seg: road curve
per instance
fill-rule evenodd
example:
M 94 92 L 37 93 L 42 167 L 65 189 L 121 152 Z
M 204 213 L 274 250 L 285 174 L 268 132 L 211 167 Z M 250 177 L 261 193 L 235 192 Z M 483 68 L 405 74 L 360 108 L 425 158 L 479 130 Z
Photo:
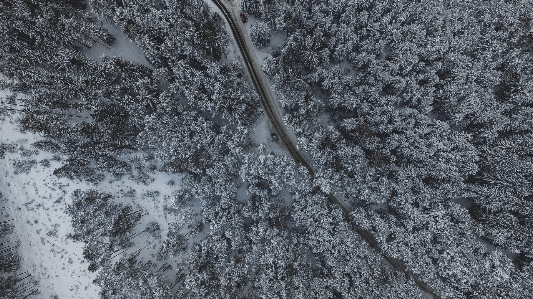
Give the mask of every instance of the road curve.
M 237 22 L 237 18 L 225 5 L 221 0 L 213 0 L 213 2 L 220 10 L 228 23 L 235 38 L 235 40 L 244 60 L 245 64 L 254 86 L 260 96 L 262 105 L 276 132 L 292 157 L 307 168 L 312 175 L 314 175 L 314 171 L 310 164 L 304 156 L 298 149 L 295 143 L 290 137 L 286 130 L 280 115 L 274 104 L 275 103 L 269 89 L 264 82 L 263 76 L 253 55 L 249 50 L 249 45 L 247 45 L 246 39 Z
M 229 25 L 253 84 L 255 88 L 260 96 L 262 106 L 280 139 L 294 160 L 303 165 L 307 168 L 310 174 L 314 177 L 315 172 L 311 164 L 298 149 L 295 142 L 288 133 L 280 115 L 274 103 L 275 103 L 269 87 L 265 84 L 265 80 L 254 55 L 250 50 L 251 46 L 246 39 L 237 17 L 223 2 L 225 0 L 211 0 L 220 10 Z M 329 200 L 339 205 L 343 210 L 345 219 L 351 224 L 353 229 L 372 247 L 379 251 L 384 259 L 395 268 L 407 274 L 412 277 L 419 288 L 423 291 L 435 298 L 441 299 L 442 297 L 434 292 L 426 283 L 421 280 L 419 276 L 413 273 L 407 268 L 403 262 L 395 258 L 384 253 L 379 246 L 372 234 L 355 223 L 350 215 L 351 209 L 345 202 L 332 193 L 325 194 Z

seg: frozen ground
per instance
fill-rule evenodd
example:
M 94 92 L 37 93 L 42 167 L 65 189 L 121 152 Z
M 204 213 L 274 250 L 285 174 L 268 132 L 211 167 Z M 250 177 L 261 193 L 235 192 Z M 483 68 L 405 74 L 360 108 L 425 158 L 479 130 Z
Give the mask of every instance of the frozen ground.
M 96 43 L 89 49 L 85 51 L 88 57 L 93 59 L 98 60 L 104 55 L 112 57 L 120 57 L 126 60 L 131 62 L 136 63 L 152 68 L 139 46 L 134 43 L 128 38 L 120 31 L 110 24 L 106 24 L 105 26 L 108 30 L 116 39 L 111 47 L 104 46 L 104 44 Z
M 0 120 L 0 144 L 8 144 L 15 145 L 15 150 L 7 153 L 0 160 L 0 191 L 7 202 L 3 216 L 14 219 L 15 230 L 14 234 L 20 241 L 18 252 L 22 259 L 20 272 L 29 271 L 37 284 L 38 292 L 29 298 L 53 298 L 53 297 L 73 299 L 77 298 L 86 299 L 98 298 L 99 288 L 92 283 L 97 274 L 87 271 L 88 265 L 82 255 L 82 243 L 72 241 L 66 237 L 72 230 L 70 217 L 65 214 L 65 207 L 69 202 L 71 193 L 77 189 L 87 189 L 91 188 L 104 189 L 112 193 L 136 185 L 130 181 L 127 187 L 123 180 L 97 186 L 92 186 L 85 183 L 59 179 L 53 175 L 53 170 L 61 166 L 62 162 L 54 160 L 54 154 L 35 150 L 30 145 L 40 139 L 37 135 L 20 133 L 16 126 L 16 116 L 11 115 Z M 97 60 L 101 59 L 102 55 L 121 57 L 129 61 L 151 67 L 139 47 L 127 39 L 125 35 L 110 25 L 105 25 L 116 40 L 111 48 L 97 43 L 86 52 L 89 57 Z M 162 205 L 155 201 L 143 201 L 138 205 L 145 207 L 150 213 L 152 221 L 158 221 L 164 229 L 165 226 L 158 215 L 164 215 L 155 210 Z M 14 164 L 21 161 L 34 161 L 26 172 L 18 172 Z M 156 175 L 150 189 L 158 189 L 160 180 L 169 179 Z M 144 186 L 135 192 L 142 195 L 149 186 Z M 0 98 L 4 98 L 8 93 L 0 90 Z M 50 166 L 43 166 L 39 161 L 47 161 Z
M 38 283 L 39 294 L 32 295 L 33 298 L 51 298 L 54 294 L 61 298 L 97 298 L 98 288 L 91 283 L 95 275 L 87 271 L 87 264 L 83 261 L 81 244 L 73 242 L 66 237 L 71 230 L 69 217 L 64 214 L 66 194 L 75 187 L 84 188 L 83 184 L 75 185 L 71 184 L 69 188 L 65 188 L 65 183 L 52 175 L 53 166 L 57 166 L 59 162 L 51 161 L 53 154 L 42 152 L 37 153 L 31 148 L 30 144 L 40 139 L 37 135 L 19 133 L 15 123 L 15 117 L 7 117 L 0 121 L 0 143 L 16 145 L 15 151 L 6 153 L 4 158 L 0 160 L 0 191 L 7 200 L 7 205 L 4 211 L 9 218 L 13 218 L 15 227 L 14 235 L 18 238 L 21 244 L 17 251 L 22 259 L 20 272 L 28 271 Z M 17 173 L 14 165 L 15 161 L 33 161 L 37 163 L 27 172 Z M 46 167 L 39 165 L 39 161 L 45 159 L 49 160 L 52 167 Z
M 287 153 L 281 145 L 281 141 L 275 141 L 271 134 L 274 130 L 272 128 L 267 116 L 263 114 L 259 118 L 254 126 L 254 130 L 252 131 L 250 136 L 252 141 L 257 144 L 261 144 L 265 145 L 268 151 L 273 153 L 277 155 L 287 155 Z
M 53 170 L 61 166 L 65 157 L 52 153 L 36 150 L 31 144 L 41 139 L 39 135 L 22 133 L 17 128 L 17 115 L 0 116 L 0 145 L 7 145 L 10 149 L 0 157 L 0 192 L 6 201 L 2 214 L 3 219 L 13 219 L 14 229 L 13 238 L 21 241 L 17 251 L 22 260 L 21 267 L 17 273 L 29 272 L 32 276 L 23 283 L 35 286 L 23 294 L 27 296 L 34 288 L 40 291 L 27 298 L 94 299 L 98 298 L 99 288 L 92 283 L 97 274 L 87 271 L 88 264 L 83 257 L 83 243 L 74 241 L 67 237 L 72 232 L 71 219 L 65 212 L 66 206 L 70 203 L 72 192 L 77 189 L 94 189 L 113 194 L 121 202 L 132 205 L 135 210 L 142 210 L 143 216 L 135 232 L 142 232 L 149 222 L 157 222 L 161 228 L 162 239 L 154 239 L 147 234 L 140 233 L 134 240 L 136 245 L 122 254 L 131 253 L 149 243 L 154 245 L 143 250 L 139 256 L 144 260 L 152 260 L 156 251 L 149 248 L 158 248 L 156 242 L 164 242 L 168 227 L 168 223 L 176 221 L 181 215 L 168 214 L 164 208 L 172 198 L 173 192 L 181 188 L 181 176 L 155 172 L 148 173 L 152 180 L 146 184 L 139 183 L 127 175 L 118 180 L 107 178 L 97 185 L 65 179 L 59 179 L 53 174 Z M 5 98 L 7 92 L 1 92 L 0 97 Z M 199 214 L 199 205 L 193 211 Z M 121 157 L 126 160 L 134 157 Z

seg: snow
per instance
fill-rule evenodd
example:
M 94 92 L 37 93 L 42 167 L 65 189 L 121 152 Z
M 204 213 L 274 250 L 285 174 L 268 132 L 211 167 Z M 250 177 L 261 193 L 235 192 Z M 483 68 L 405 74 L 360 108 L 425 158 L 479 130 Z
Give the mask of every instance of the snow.
M 252 63 L 255 64 L 256 69 L 261 70 L 260 66 L 265 57 L 272 51 L 273 47 L 280 47 L 285 43 L 286 37 L 286 33 L 282 32 L 274 32 L 271 37 L 271 45 L 260 50 L 254 46 L 250 39 L 249 32 L 251 24 L 259 20 L 252 16 L 248 16 L 248 22 L 244 24 L 235 16 L 239 16 L 241 4 L 239 0 L 226 0 L 225 3 L 229 10 L 233 13 L 233 17 L 237 20 L 244 37 L 246 45 L 252 56 Z M 255 130 L 253 134 L 252 140 L 259 144 L 264 144 L 268 151 L 280 155 L 289 155 L 285 149 L 281 150 L 281 143 L 275 142 L 271 139 L 270 132 L 273 132 L 266 117 L 261 117 L 258 123 L 254 126 Z M 272 83 L 268 77 L 260 71 L 261 79 L 268 88 L 267 91 L 274 100 L 274 105 L 280 118 L 283 122 L 284 109 L 279 105 L 278 96 L 273 92 Z M 226 29 L 230 36 L 230 41 L 229 52 L 227 60 L 234 59 L 240 61 L 245 69 L 244 63 L 228 24 L 226 22 Z M 217 6 L 211 1 L 206 1 L 209 7 L 214 11 L 222 15 Z M 297 141 L 297 135 L 285 125 L 287 133 L 291 139 Z M 302 153 L 306 156 L 306 153 Z M 298 144 L 298 142 L 293 143 Z
M 453 198 L 452 201 L 457 204 L 467 209 L 471 208 L 474 203 L 472 199 L 464 197 L 456 197 L 458 198 Z
M 0 119 L 0 144 L 15 144 L 15 151 L 6 153 L 0 161 L 0 191 L 7 201 L 2 217 L 14 218 L 15 227 L 13 236 L 18 238 L 21 244 L 17 252 L 22 257 L 21 268 L 17 273 L 28 271 L 36 282 L 37 293 L 27 298 L 53 298 L 56 294 L 58 298 L 83 299 L 99 298 L 99 287 L 92 283 L 97 274 L 87 271 L 88 264 L 83 257 L 83 243 L 75 242 L 67 237 L 72 232 L 71 219 L 65 212 L 65 208 L 71 201 L 71 193 L 77 189 L 87 190 L 94 189 L 112 194 L 116 198 L 116 202 L 132 205 L 135 210 L 142 210 L 143 216 L 136 228 L 136 232 L 142 232 L 149 222 L 157 222 L 161 229 L 162 238 L 158 240 L 146 233 L 139 234 L 134 240 L 135 246 L 120 254 L 116 258 L 143 248 L 139 257 L 145 262 L 153 259 L 157 243 L 164 241 L 170 222 L 175 222 L 179 216 L 167 213 L 165 207 L 175 191 L 182 188 L 182 175 L 165 173 L 154 171 L 149 174 L 154 180 L 147 185 L 140 184 L 126 176 L 117 180 L 108 178 L 97 185 L 79 181 L 72 181 L 65 178 L 58 179 L 52 171 L 61 166 L 63 162 L 53 159 L 54 153 L 36 150 L 30 145 L 43 138 L 35 134 L 22 133 L 17 129 L 16 115 Z M 28 173 L 15 171 L 15 161 L 36 161 Z M 200 214 L 200 205 L 194 205 L 192 213 Z M 49 167 L 39 164 L 44 158 L 50 162 Z M 133 189 L 132 196 L 124 195 Z M 8 93 L 1 91 L 0 95 L 5 97 Z M 170 276 L 173 272 L 164 272 Z M 29 294 L 33 288 L 24 293 Z M 151 191 L 155 196 L 149 196 Z
M 255 54 L 256 58 L 261 66 L 265 58 L 276 50 L 281 50 L 287 39 L 287 33 L 283 31 L 273 31 L 271 28 L 270 37 L 270 41 L 269 45 L 265 47 L 260 49 L 254 46 L 253 43 L 250 43 L 250 48 L 253 54 Z M 262 21 L 262 19 L 257 18 L 253 16 L 248 16 L 248 22 L 243 24 L 242 23 L 242 27 L 246 29 L 246 33 L 250 34 L 252 24 Z
M 153 68 L 148 61 L 143 53 L 142 49 L 128 38 L 120 31 L 110 24 L 106 24 L 105 26 L 108 30 L 116 39 L 111 47 L 105 46 L 99 43 L 95 43 L 90 49 L 86 50 L 86 53 L 88 57 L 96 60 L 100 60 L 104 55 L 112 57 L 119 57 L 131 62 L 140 64 L 150 68 Z
M 53 154 L 42 152 L 22 158 L 20 150 L 12 153 L 6 153 L 4 159 L 0 160 L 0 189 L 3 196 L 7 201 L 4 212 L 14 219 L 15 230 L 13 236 L 17 237 L 21 244 L 17 251 L 22 259 L 20 272 L 28 271 L 37 282 L 39 292 L 28 298 L 51 298 L 54 294 L 61 298 L 98 298 L 98 288 L 92 282 L 96 275 L 87 270 L 88 265 L 84 260 L 82 254 L 82 244 L 74 242 L 66 237 L 71 232 L 70 219 L 64 212 L 66 192 L 65 182 L 56 179 L 52 173 L 54 166 L 58 167 L 60 162 L 50 161 L 51 167 L 47 168 L 38 164 L 27 173 L 15 174 L 13 163 L 19 160 L 34 160 L 38 162 L 44 159 L 51 159 Z M 18 148 L 31 149 L 28 145 L 42 138 L 34 134 L 23 134 L 18 130 L 12 118 L 2 119 L 0 129 L 0 143 L 9 144 L 16 144 Z M 85 184 L 71 184 L 69 189 L 76 187 L 83 188 Z
M 89 123 L 93 121 L 92 117 L 88 111 L 84 111 L 80 112 L 79 110 L 71 108 L 70 108 L 66 111 L 66 115 L 70 117 L 69 123 L 80 123 L 84 122 Z
M 249 185 L 248 183 L 243 183 L 237 190 L 236 195 L 236 199 L 241 202 L 246 202 L 251 198 L 252 194 L 248 191 Z
M 253 126 L 253 130 L 250 135 L 251 141 L 257 144 L 262 144 L 266 146 L 267 152 L 271 152 L 277 155 L 289 155 L 282 146 L 280 141 L 274 141 L 270 133 L 274 131 L 271 124 L 265 113 L 258 118 L 257 123 Z
M 129 191 L 131 196 L 123 196 L 114 202 L 121 202 L 128 205 L 132 205 L 142 210 L 144 215 L 135 229 L 144 230 L 149 222 L 157 222 L 161 229 L 161 235 L 164 236 L 168 231 L 168 225 L 173 219 L 172 215 L 168 215 L 164 208 L 169 202 L 174 192 L 183 188 L 181 183 L 182 175 L 176 174 L 169 174 L 156 171 L 148 175 L 155 180 L 147 185 L 140 184 L 130 179 L 127 175 L 118 180 L 100 183 L 99 190 L 105 192 L 115 195 L 123 194 Z M 150 242 L 146 240 L 147 236 L 142 235 L 135 239 L 136 246 L 140 240 L 142 244 Z M 140 245 L 130 251 L 135 251 L 140 247 Z M 170 181 L 174 182 L 169 184 Z

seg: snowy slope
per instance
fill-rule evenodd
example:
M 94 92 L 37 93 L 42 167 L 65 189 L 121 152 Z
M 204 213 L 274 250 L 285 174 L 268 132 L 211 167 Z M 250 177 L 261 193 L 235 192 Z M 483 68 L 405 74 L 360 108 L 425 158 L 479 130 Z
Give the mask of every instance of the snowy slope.
M 92 284 L 95 274 L 87 271 L 87 264 L 83 262 L 82 251 L 82 245 L 66 238 L 71 231 L 70 218 L 64 214 L 65 202 L 65 196 L 69 189 L 86 187 L 82 184 L 71 184 L 67 187 L 68 183 L 58 179 L 52 174 L 53 166 L 57 166 L 60 162 L 51 161 L 53 154 L 42 152 L 36 154 L 30 145 L 41 138 L 37 135 L 19 133 L 15 123 L 15 117 L 7 117 L 0 123 L 0 143 L 7 144 L 16 144 L 17 151 L 6 153 L 4 158 L 0 160 L 0 191 L 7 200 L 6 212 L 14 219 L 15 229 L 14 233 L 20 241 L 19 254 L 22 260 L 20 272 L 29 271 L 34 279 L 38 281 L 37 287 L 40 293 L 31 297 L 36 298 L 51 298 L 56 295 L 60 298 L 98 298 L 98 288 Z M 17 161 L 32 161 L 38 162 L 27 173 L 17 173 L 13 163 Z M 46 159 L 50 161 L 51 167 L 40 166 L 39 161 Z
M 61 166 L 64 158 L 56 156 L 52 153 L 37 150 L 30 145 L 42 138 L 37 135 L 21 133 L 17 128 L 16 117 L 7 117 L 0 122 L 0 144 L 14 144 L 14 150 L 7 152 L 0 162 L 0 191 L 7 200 L 7 206 L 4 212 L 14 219 L 15 230 L 14 234 L 20 241 L 19 254 L 23 260 L 20 272 L 30 271 L 33 279 L 38 282 L 39 293 L 33 295 L 28 298 L 58 298 L 87 299 L 98 298 L 99 288 L 92 283 L 97 274 L 87 271 L 88 264 L 83 257 L 83 243 L 75 242 L 67 237 L 72 232 L 71 219 L 65 212 L 65 208 L 71 201 L 71 193 L 77 189 L 95 189 L 115 195 L 116 201 L 135 206 L 136 210 L 142 210 L 144 215 L 135 230 L 142 231 L 149 222 L 156 222 L 160 225 L 162 238 L 159 242 L 164 241 L 168 228 L 168 223 L 176 221 L 176 215 L 168 214 L 164 208 L 172 197 L 173 192 L 182 188 L 180 181 L 182 176 L 155 172 L 149 174 L 153 181 L 147 185 L 138 183 L 126 176 L 120 179 L 106 179 L 97 185 L 63 178 L 59 179 L 53 174 L 53 170 Z M 123 253 L 130 253 L 156 240 L 144 234 L 140 234 L 134 241 L 136 246 Z M 155 252 L 149 247 L 140 254 L 141 259 L 150 259 Z M 36 161 L 26 168 L 14 165 L 24 161 Z M 121 196 L 128 192 L 134 196 Z

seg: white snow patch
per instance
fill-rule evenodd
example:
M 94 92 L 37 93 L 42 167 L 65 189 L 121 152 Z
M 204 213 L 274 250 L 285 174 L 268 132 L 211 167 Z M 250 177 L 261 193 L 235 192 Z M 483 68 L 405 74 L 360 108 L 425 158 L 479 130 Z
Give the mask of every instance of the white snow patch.
M 112 57 L 119 57 L 131 62 L 143 65 L 150 68 L 153 68 L 148 61 L 145 56 L 141 48 L 127 37 L 126 38 L 125 34 L 110 24 L 106 24 L 105 26 L 108 30 L 116 39 L 112 46 L 109 46 L 98 43 L 96 43 L 89 49 L 85 51 L 88 57 L 96 60 L 100 60 L 104 55 Z
M 250 136 L 252 142 L 256 144 L 262 144 L 266 146 L 267 152 L 271 152 L 277 155 L 288 155 L 280 140 L 275 141 L 271 135 L 274 131 L 268 118 L 263 113 L 258 119 L 254 126 Z
M 0 189 L 7 202 L 6 213 L 13 218 L 15 227 L 14 236 L 20 239 L 21 245 L 18 250 L 22 260 L 20 272 L 29 271 L 35 279 L 39 281 L 37 287 L 40 291 L 32 298 L 51 298 L 56 294 L 59 298 L 86 299 L 99 298 L 100 288 L 92 283 L 97 274 L 87 271 L 88 264 L 83 257 L 83 243 L 66 238 L 72 232 L 71 219 L 65 212 L 66 206 L 71 203 L 71 193 L 77 189 L 87 190 L 94 189 L 111 194 L 115 197 L 115 201 L 134 206 L 134 210 L 142 210 L 143 216 L 135 229 L 138 234 L 133 240 L 135 246 L 116 256 L 115 261 L 127 254 L 143 248 L 138 257 L 141 262 L 156 261 L 157 245 L 165 240 L 169 224 L 182 216 L 169 213 L 164 208 L 172 198 L 174 192 L 183 188 L 181 182 L 183 176 L 179 174 L 169 174 L 155 171 L 148 173 L 154 180 L 149 185 L 140 184 L 131 179 L 127 175 L 120 179 L 107 179 L 96 185 L 64 178 L 59 179 L 53 174 L 53 170 L 61 166 L 61 162 L 52 160 L 54 154 L 42 151 L 25 158 L 19 152 L 8 152 L 0 162 Z M 15 122 L 5 119 L 0 126 L 0 143 L 16 144 L 16 148 L 32 149 L 30 144 L 41 139 L 38 135 L 20 133 Z M 28 173 L 15 174 L 14 161 L 35 159 L 36 163 Z M 161 239 L 154 238 L 147 233 L 142 233 L 149 222 L 157 222 L 161 229 Z M 198 204 L 192 207 L 192 214 L 200 215 L 202 207 Z M 41 166 L 39 160 L 48 159 L 50 167 Z M 175 275 L 175 271 L 165 272 L 169 276 Z M 124 196 L 129 190 L 133 196 Z
M 246 202 L 250 199 L 252 195 L 248 190 L 249 184 L 245 183 L 243 183 L 237 190 L 236 195 L 236 199 L 241 202 Z
M 67 192 L 62 186 L 64 185 L 53 176 L 52 171 L 58 162 L 51 161 L 52 167 L 47 168 L 38 164 L 40 160 L 51 159 L 52 154 L 44 152 L 24 158 L 18 153 L 6 153 L 4 160 L 0 160 L 0 189 L 7 200 L 6 212 L 13 218 L 15 227 L 14 234 L 21 242 L 18 252 L 22 259 L 20 272 L 28 271 L 38 282 L 39 293 L 32 296 L 34 298 L 50 298 L 54 295 L 64 298 L 98 298 L 99 289 L 92 282 L 96 275 L 88 271 L 82 253 L 82 244 L 67 239 L 67 235 L 72 231 L 70 223 L 71 219 L 64 212 L 64 197 Z M 0 132 L 0 143 L 16 143 L 18 147 L 22 146 L 28 150 L 30 144 L 40 139 L 38 135 L 21 133 L 13 122 L 6 119 L 1 123 Z M 27 173 L 15 174 L 13 163 L 18 160 L 34 160 L 38 163 Z
M 10 94 L 8 91 L 4 90 L 1 90 L 0 88 L 0 99 L 3 99 Z

